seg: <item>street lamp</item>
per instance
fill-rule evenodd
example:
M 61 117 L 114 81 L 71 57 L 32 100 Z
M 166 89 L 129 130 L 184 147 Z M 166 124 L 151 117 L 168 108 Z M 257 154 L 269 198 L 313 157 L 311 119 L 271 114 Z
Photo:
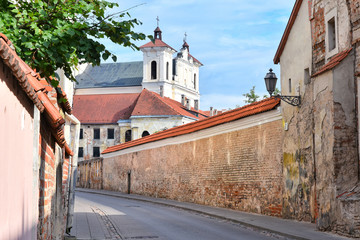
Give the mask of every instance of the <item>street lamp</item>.
M 271 68 L 269 70 L 264 79 L 268 93 L 269 92 L 271 98 L 272 96 L 272 95 L 275 90 L 277 79 L 276 75 L 275 74 Z M 278 98 L 293 106 L 300 106 L 301 104 L 301 99 L 300 95 L 298 96 L 288 96 L 276 95 L 273 97 Z

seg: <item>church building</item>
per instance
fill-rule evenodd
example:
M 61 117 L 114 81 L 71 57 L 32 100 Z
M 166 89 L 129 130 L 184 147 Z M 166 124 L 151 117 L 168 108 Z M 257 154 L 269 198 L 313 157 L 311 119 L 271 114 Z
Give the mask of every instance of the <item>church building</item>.
M 74 103 L 74 115 L 81 121 L 79 160 L 84 160 L 99 156 L 102 151 L 110 146 L 136 139 L 160 131 L 208 117 L 207 113 L 199 110 L 200 95 L 199 90 L 199 69 L 203 64 L 190 54 L 189 47 L 186 41 L 186 34 L 181 48 L 178 52 L 162 40 L 162 32 L 158 25 L 154 32 L 154 40 L 147 43 L 139 48 L 143 53 L 143 61 L 114 63 L 105 63 L 94 67 L 90 65 L 83 67 L 83 71 L 75 77 L 78 82 L 75 86 Z

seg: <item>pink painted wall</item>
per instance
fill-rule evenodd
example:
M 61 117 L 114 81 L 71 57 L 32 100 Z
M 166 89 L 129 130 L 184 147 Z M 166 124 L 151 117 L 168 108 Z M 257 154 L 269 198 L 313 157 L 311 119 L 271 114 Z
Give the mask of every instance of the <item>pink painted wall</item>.
M 34 203 L 33 198 L 33 139 L 33 104 L 13 77 L 0 58 L 0 171 L 0 239 L 31 239 L 31 228 L 37 225 L 33 221 L 33 216 L 32 207 Z

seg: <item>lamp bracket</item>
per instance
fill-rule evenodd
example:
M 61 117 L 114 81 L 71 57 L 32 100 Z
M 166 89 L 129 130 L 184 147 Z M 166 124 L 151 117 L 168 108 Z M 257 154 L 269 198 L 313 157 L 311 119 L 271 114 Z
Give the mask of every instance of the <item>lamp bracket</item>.
M 279 98 L 289 104 L 293 106 L 301 106 L 301 97 L 299 96 L 291 96 L 281 95 L 277 95 L 273 97 L 278 98 Z

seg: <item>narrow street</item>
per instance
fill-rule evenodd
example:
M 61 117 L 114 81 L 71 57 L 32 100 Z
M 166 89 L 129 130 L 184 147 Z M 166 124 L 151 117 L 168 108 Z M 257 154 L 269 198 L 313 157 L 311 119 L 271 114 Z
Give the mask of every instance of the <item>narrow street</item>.
M 154 239 L 187 240 L 194 239 L 198 240 L 233 239 L 284 239 L 273 234 L 257 231 L 247 227 L 242 226 L 238 224 L 175 208 L 139 201 L 81 192 L 76 192 L 74 224 L 71 234 L 79 239 Z

